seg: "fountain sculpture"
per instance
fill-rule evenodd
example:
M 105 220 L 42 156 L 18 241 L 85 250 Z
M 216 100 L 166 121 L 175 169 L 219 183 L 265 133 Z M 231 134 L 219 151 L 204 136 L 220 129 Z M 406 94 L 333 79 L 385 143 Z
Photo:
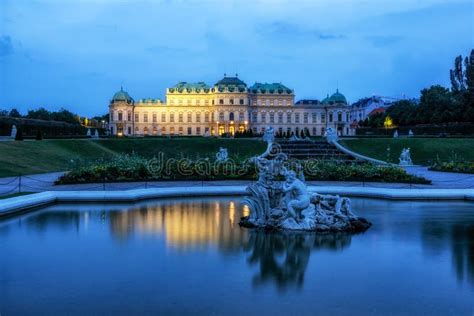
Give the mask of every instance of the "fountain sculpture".
M 270 127 L 265 130 L 264 138 L 267 142 L 267 149 L 265 154 L 252 158 L 258 169 L 258 181 L 247 187 L 248 196 L 242 202 L 250 207 L 250 215 L 242 218 L 239 225 L 249 228 L 261 228 L 271 230 L 287 230 L 329 232 L 341 231 L 350 232 L 359 232 L 367 230 L 371 225 L 366 219 L 358 217 L 352 213 L 350 200 L 339 196 L 314 194 L 309 193 L 304 181 L 303 168 L 299 167 L 299 174 L 287 168 L 288 157 L 278 150 L 278 145 L 274 143 L 273 129 Z M 282 175 L 286 180 L 281 179 Z
M 228 152 L 227 148 L 220 147 L 219 151 L 216 154 L 216 161 L 218 161 L 223 162 L 228 160 Z
M 412 166 L 413 164 L 410 153 L 410 148 L 404 148 L 403 147 L 402 152 L 399 158 L 399 165 L 404 166 Z

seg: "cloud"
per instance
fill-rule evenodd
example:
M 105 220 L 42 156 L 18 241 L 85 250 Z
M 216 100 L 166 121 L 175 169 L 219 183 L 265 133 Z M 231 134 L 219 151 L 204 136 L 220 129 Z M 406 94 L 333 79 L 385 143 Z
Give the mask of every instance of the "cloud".
M 7 36 L 5 35 L 0 37 L 0 57 L 8 56 L 9 55 L 13 54 L 13 46 L 12 41 L 10 36 Z

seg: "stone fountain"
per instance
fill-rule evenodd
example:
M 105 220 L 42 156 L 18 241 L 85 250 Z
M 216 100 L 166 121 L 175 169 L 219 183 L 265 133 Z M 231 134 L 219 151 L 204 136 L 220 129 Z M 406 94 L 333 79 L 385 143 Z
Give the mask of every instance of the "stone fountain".
M 287 155 L 278 151 L 278 145 L 274 143 L 274 132 L 271 127 L 266 129 L 263 139 L 267 142 L 267 149 L 263 155 L 252 158 L 258 169 L 258 181 L 247 187 L 248 195 L 242 203 L 248 205 L 250 211 L 250 215 L 242 218 L 239 224 L 244 227 L 251 228 L 260 228 L 268 230 L 284 230 L 326 232 L 361 232 L 366 230 L 372 225 L 365 219 L 357 216 L 352 212 L 350 199 L 334 195 L 321 195 L 316 193 L 310 194 L 305 184 L 302 166 L 297 167 L 298 173 L 286 167 L 288 160 Z

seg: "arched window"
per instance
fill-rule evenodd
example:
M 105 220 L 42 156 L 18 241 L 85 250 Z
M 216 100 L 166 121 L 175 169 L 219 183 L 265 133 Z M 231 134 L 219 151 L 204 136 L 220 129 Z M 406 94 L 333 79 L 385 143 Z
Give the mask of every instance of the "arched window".
M 231 112 L 229 114 L 229 119 L 230 121 L 234 121 L 234 114 L 235 113 Z

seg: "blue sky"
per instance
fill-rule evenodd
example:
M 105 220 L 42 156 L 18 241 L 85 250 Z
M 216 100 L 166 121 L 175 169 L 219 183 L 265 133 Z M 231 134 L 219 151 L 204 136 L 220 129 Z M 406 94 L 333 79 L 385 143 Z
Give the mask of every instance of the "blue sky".
M 322 98 L 339 87 L 351 103 L 361 97 L 373 95 L 418 97 L 420 89 L 435 84 L 449 85 L 449 71 L 457 54 L 467 55 L 474 46 L 474 1 L 412 0 L 363 0 L 333 0 L 199 1 L 65 0 L 0 0 L 0 108 L 7 109 L 15 107 L 23 111 L 41 106 L 54 110 L 65 107 L 82 115 L 96 115 L 106 113 L 109 99 L 121 85 L 135 98 L 164 98 L 165 88 L 179 81 L 202 81 L 213 84 L 225 74 L 236 74 L 248 84 L 256 82 L 281 82 L 294 89 L 297 98 Z

